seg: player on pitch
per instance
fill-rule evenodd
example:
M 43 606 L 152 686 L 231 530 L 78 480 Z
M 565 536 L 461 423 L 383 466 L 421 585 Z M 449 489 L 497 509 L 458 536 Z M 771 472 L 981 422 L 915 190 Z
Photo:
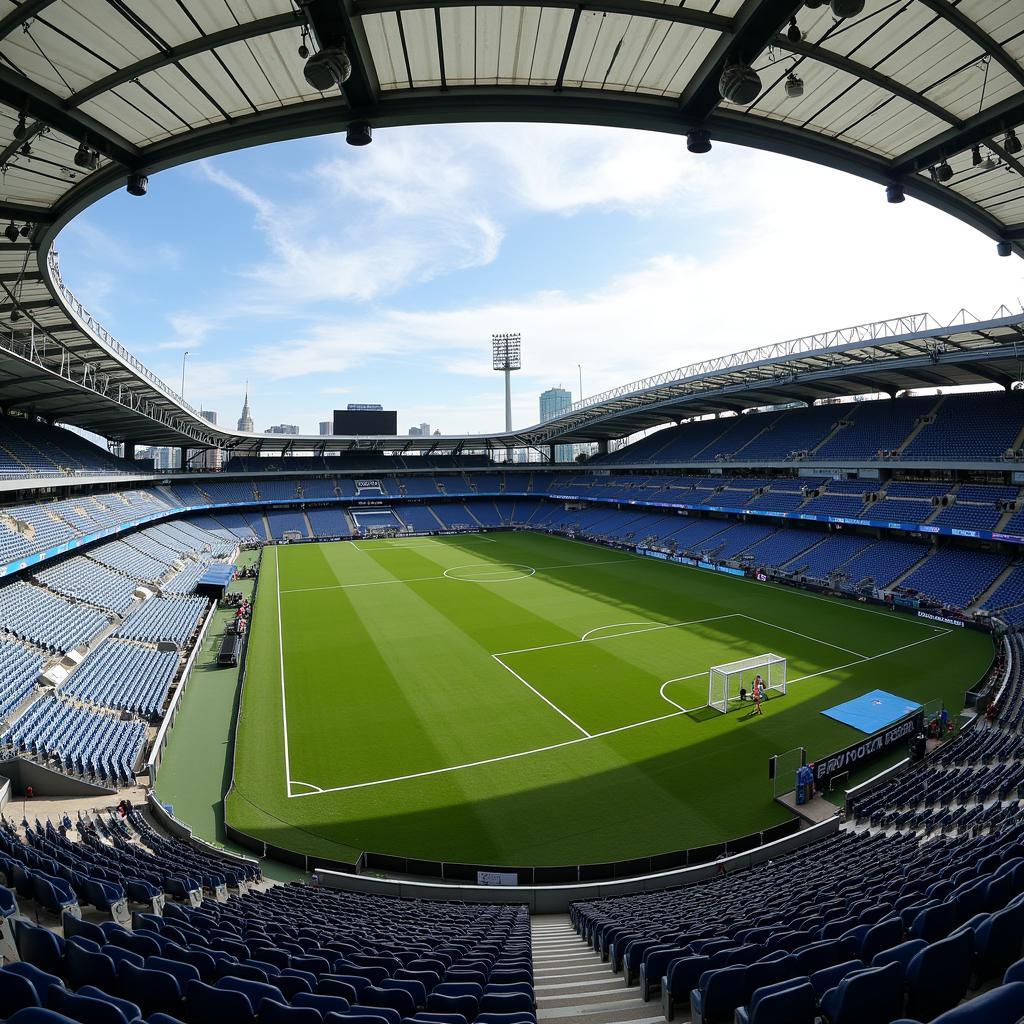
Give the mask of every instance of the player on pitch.
M 761 704 L 764 694 L 764 685 L 762 677 L 759 673 L 755 678 L 752 685 L 752 694 L 755 707 L 755 714 L 759 715 L 763 714 Z

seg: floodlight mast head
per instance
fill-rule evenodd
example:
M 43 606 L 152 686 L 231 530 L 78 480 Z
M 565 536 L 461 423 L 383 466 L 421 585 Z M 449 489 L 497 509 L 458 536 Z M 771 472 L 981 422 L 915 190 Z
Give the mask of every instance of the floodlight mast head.
M 495 371 L 513 371 L 521 369 L 521 335 L 517 333 L 507 333 L 505 334 L 492 334 L 492 366 Z
M 505 376 L 505 431 L 510 434 L 512 430 L 511 383 L 511 372 L 521 369 L 521 333 L 506 333 L 504 334 L 492 334 L 492 366 L 494 370 L 504 372 Z M 509 446 L 506 450 L 506 461 L 512 462 L 513 453 Z

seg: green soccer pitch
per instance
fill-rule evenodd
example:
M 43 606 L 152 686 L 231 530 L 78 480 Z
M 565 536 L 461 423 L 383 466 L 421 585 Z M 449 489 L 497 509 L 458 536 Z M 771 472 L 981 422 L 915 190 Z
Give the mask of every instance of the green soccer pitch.
M 770 755 L 805 745 L 813 758 L 846 746 L 861 734 L 819 712 L 877 687 L 923 702 L 937 697 L 959 711 L 963 693 L 989 668 L 993 648 L 988 637 L 867 606 L 657 561 L 581 542 L 532 533 L 491 534 L 294 545 L 264 550 L 236 739 L 234 785 L 227 799 L 227 822 L 254 837 L 315 856 L 353 861 L 362 850 L 428 859 L 523 866 L 605 862 L 700 846 L 754 832 L 785 820 L 788 812 L 773 802 L 766 768 Z M 728 715 L 691 710 L 706 704 L 709 666 L 770 652 L 788 659 L 788 693 L 768 701 L 760 718 L 739 704 Z

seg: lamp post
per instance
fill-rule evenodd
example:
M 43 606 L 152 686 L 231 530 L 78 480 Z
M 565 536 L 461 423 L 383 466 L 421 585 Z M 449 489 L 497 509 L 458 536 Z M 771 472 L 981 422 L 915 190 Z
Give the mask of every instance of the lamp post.
M 186 361 L 189 351 L 185 350 L 182 357 L 182 373 L 180 394 L 182 399 L 184 400 L 185 394 L 185 375 Z

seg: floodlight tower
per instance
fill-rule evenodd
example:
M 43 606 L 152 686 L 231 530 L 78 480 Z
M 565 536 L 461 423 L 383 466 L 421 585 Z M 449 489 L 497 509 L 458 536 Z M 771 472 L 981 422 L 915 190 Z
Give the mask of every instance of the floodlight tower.
M 511 372 L 521 369 L 521 335 L 517 333 L 506 333 L 504 334 L 492 334 L 492 366 L 494 370 L 504 372 L 505 378 L 505 427 L 506 433 L 510 433 L 512 429 L 511 396 Z M 507 459 L 511 461 L 511 447 L 507 451 Z

